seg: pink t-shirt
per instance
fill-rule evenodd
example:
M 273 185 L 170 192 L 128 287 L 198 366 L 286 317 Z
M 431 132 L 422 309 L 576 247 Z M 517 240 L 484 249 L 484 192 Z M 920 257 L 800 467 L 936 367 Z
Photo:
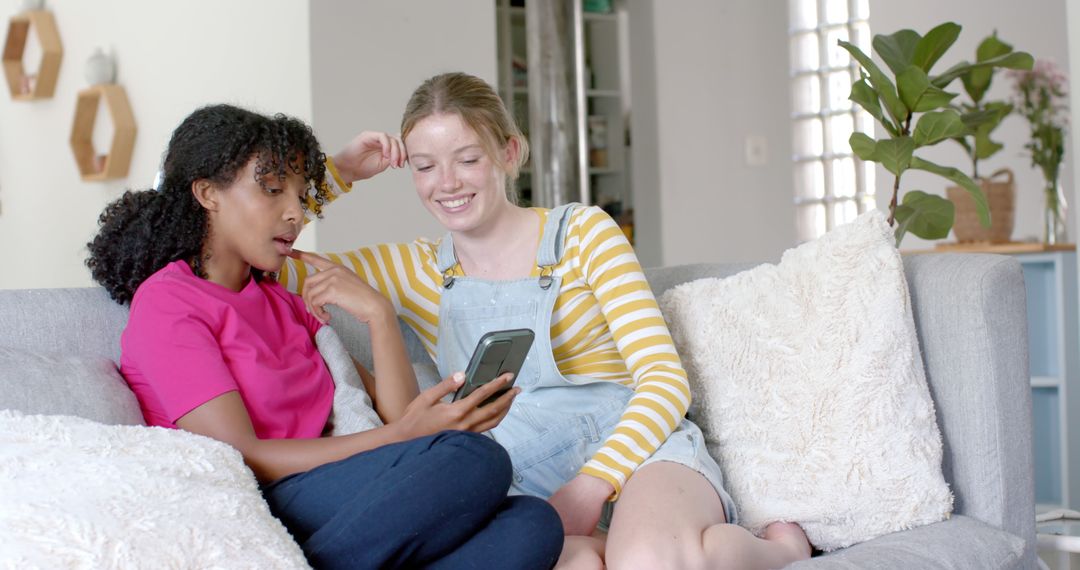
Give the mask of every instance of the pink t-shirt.
M 312 339 L 322 325 L 307 312 L 301 298 L 287 291 L 273 279 L 251 280 L 239 293 L 196 276 L 185 262 L 175 261 L 155 273 L 138 287 L 131 304 L 129 321 L 121 338 L 121 372 L 136 395 L 148 425 L 176 428 L 176 420 L 215 397 L 234 390 L 240 393 L 259 439 L 320 437 L 330 414 L 334 391 L 333 381 Z

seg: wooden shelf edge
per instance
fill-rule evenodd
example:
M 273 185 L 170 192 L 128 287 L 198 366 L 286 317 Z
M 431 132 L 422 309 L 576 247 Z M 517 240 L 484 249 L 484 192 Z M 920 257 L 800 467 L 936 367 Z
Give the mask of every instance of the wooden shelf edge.
M 979 243 L 939 243 L 935 245 L 935 251 L 947 251 L 998 253 L 1019 253 L 1040 252 L 1067 251 L 1075 251 L 1076 244 L 1047 244 L 1036 242 L 1010 242 L 1001 244 Z
M 948 253 L 983 253 L 1006 254 L 1033 253 L 1046 253 L 1063 251 L 1067 252 L 1076 251 L 1076 244 L 1046 244 L 1038 242 L 1011 242 L 994 244 L 990 243 L 951 243 L 937 243 L 932 249 L 923 249 L 901 250 L 901 254 Z

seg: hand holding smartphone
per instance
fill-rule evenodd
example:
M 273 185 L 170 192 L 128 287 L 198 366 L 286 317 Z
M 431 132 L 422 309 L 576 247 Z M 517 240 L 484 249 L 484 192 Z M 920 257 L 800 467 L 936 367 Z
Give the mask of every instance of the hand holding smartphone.
M 503 374 L 509 372 L 514 374 L 514 380 L 479 405 L 483 406 L 495 400 L 513 386 L 534 340 L 534 332 L 529 329 L 513 329 L 490 332 L 481 337 L 465 371 L 466 379 L 454 396 L 453 401 L 457 401 L 470 395 L 473 391 Z

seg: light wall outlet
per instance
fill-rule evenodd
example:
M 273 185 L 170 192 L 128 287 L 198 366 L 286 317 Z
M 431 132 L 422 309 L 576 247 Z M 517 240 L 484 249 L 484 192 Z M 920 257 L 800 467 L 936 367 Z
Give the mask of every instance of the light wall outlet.
M 744 141 L 745 159 L 747 165 L 753 167 L 758 167 L 767 165 L 768 161 L 768 146 L 766 137 L 762 135 L 748 135 Z

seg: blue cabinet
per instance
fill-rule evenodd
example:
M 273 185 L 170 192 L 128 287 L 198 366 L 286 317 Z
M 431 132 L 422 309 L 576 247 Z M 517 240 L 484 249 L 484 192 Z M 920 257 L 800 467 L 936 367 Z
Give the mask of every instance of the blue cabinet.
M 1013 253 L 1023 266 L 1027 297 L 1030 367 L 1032 388 L 1036 501 L 1040 507 L 1063 506 L 1080 510 L 1080 338 L 1078 334 L 1078 301 L 1076 251 L 1048 251 L 1031 253 Z

